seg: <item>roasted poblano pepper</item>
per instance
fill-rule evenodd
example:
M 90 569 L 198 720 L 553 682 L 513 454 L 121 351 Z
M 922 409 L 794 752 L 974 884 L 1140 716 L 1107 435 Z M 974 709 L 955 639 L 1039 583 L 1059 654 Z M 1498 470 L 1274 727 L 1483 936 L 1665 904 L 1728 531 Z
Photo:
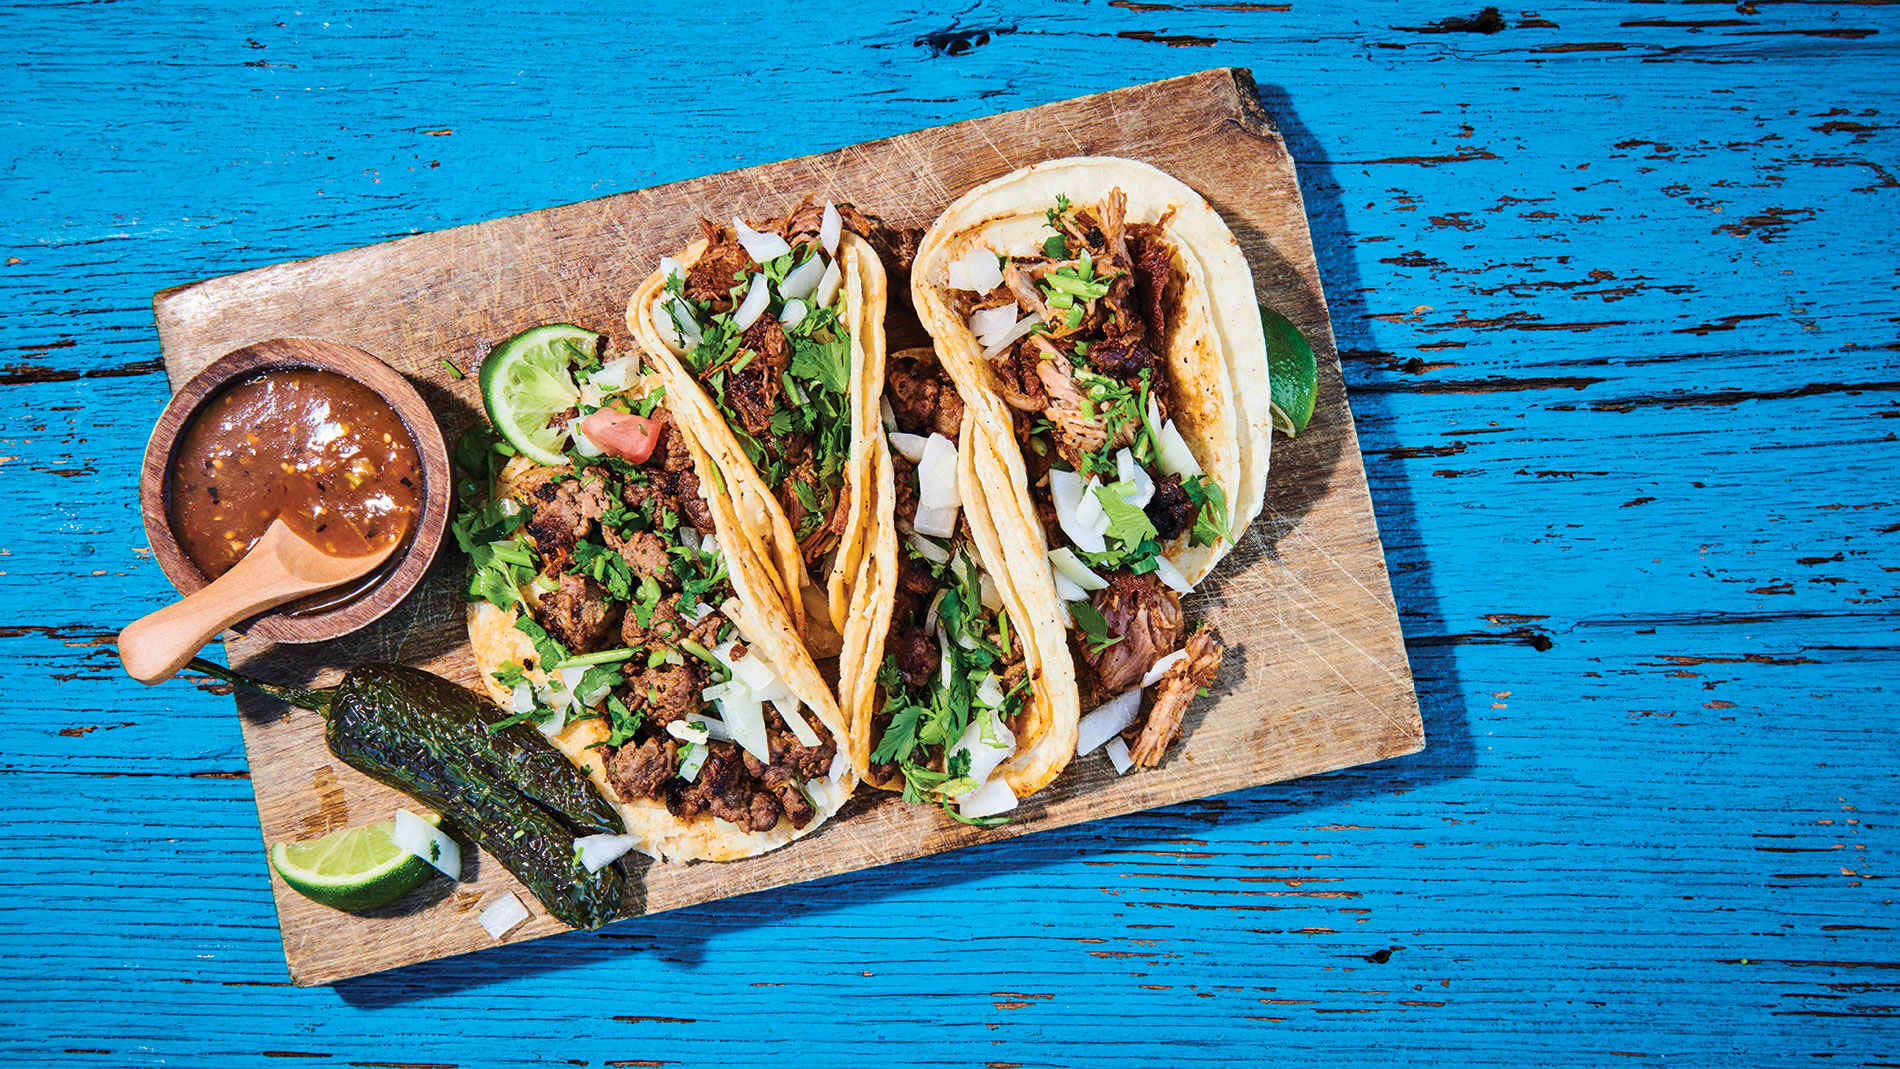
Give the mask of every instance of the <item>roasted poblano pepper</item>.
M 588 834 L 624 832 L 620 817 L 587 777 L 534 728 L 522 723 L 496 729 L 507 715 L 486 698 L 438 676 L 402 665 L 368 664 L 351 669 L 337 686 L 313 691 L 261 683 L 199 658 L 189 664 L 205 674 L 254 689 L 325 716 L 328 747 L 341 761 L 442 814 L 512 872 L 556 918 L 573 927 L 596 928 L 615 918 L 627 891 L 624 875 L 611 864 L 590 875 L 576 858 L 575 839 Z

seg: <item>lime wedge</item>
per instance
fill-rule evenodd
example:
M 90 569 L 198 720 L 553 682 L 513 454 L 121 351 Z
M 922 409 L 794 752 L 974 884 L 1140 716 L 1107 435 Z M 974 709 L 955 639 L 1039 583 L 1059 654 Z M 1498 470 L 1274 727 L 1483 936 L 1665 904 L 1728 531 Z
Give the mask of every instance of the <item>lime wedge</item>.
M 1260 312 L 1268 353 L 1272 419 L 1275 429 L 1291 438 L 1305 430 L 1314 412 L 1317 391 L 1315 355 L 1311 345 L 1291 322 L 1274 310 L 1261 305 Z
M 270 864 L 289 887 L 311 900 L 337 909 L 364 910 L 389 904 L 424 882 L 437 871 L 428 862 L 397 847 L 393 839 L 394 820 L 339 830 L 316 840 L 272 844 L 269 853 Z M 440 816 L 430 813 L 424 819 L 439 826 Z
M 553 425 L 552 416 L 576 405 L 581 395 L 574 376 L 575 363 L 598 356 L 602 335 L 568 324 L 552 324 L 531 328 L 496 345 L 482 362 L 478 382 L 490 423 L 518 452 L 543 465 L 562 464 L 567 435 L 565 428 Z

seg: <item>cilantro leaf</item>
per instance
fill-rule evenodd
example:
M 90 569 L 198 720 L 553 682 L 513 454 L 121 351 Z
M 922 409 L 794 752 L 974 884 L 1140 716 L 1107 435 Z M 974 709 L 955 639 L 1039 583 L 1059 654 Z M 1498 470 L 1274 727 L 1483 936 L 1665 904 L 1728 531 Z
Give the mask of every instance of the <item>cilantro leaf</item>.
M 1157 533 L 1156 529 L 1143 511 L 1121 495 L 1117 488 L 1120 483 L 1096 488 L 1095 493 L 1109 520 L 1108 536 L 1131 548 L 1137 546 L 1144 540 L 1153 538 Z
M 1069 602 L 1069 609 L 1078 626 L 1083 630 L 1092 652 L 1098 652 L 1123 640 L 1121 636 L 1110 637 L 1105 619 L 1092 603 L 1087 601 Z

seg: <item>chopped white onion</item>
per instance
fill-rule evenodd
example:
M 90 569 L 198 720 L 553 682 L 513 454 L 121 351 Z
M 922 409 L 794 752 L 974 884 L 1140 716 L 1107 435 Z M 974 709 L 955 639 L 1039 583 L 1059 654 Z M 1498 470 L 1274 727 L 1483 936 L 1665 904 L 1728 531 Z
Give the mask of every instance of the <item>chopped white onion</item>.
M 551 738 L 557 735 L 565 728 L 567 719 L 567 701 L 553 707 L 551 715 L 545 720 L 536 725 L 537 729 L 545 736 Z
M 585 421 L 581 418 L 575 418 L 564 425 L 564 432 L 571 440 L 576 452 L 585 457 L 600 456 L 603 450 L 587 436 L 582 431 L 581 424 Z
M 926 635 L 934 635 L 938 624 L 940 605 L 949 588 L 944 588 L 937 591 L 928 607 L 923 630 Z
M 732 221 L 738 241 L 746 250 L 753 261 L 762 265 L 775 258 L 791 251 L 790 245 L 776 233 L 763 233 L 750 227 L 741 219 L 735 216 Z
M 1078 722 L 1076 756 L 1086 756 L 1111 738 L 1115 737 L 1133 723 L 1139 713 L 1141 690 L 1137 688 L 1114 697 L 1081 718 Z
M 994 672 L 987 673 L 975 692 L 976 697 L 991 709 L 1000 709 L 1004 702 L 1006 696 L 1001 687 L 1000 680 Z
M 985 360 L 991 360 L 1025 336 L 1042 323 L 1040 315 L 1032 313 L 1021 320 L 1003 336 L 992 344 L 987 345 L 982 355 Z
M 843 278 L 838 261 L 833 260 L 824 270 L 813 296 L 814 307 L 819 309 L 830 308 L 842 287 Z
M 851 767 L 851 762 L 845 747 L 838 747 L 827 773 L 827 779 L 835 784 L 840 779 L 845 771 Z
M 979 294 L 988 293 L 1003 283 L 1003 273 L 995 253 L 986 247 L 978 245 L 969 249 L 962 258 L 951 263 L 947 269 L 949 288 L 975 292 Z
M 575 839 L 578 859 L 589 874 L 594 874 L 632 850 L 637 845 L 638 837 L 628 834 L 594 834 Z
M 998 610 L 1003 607 L 999 589 L 993 579 L 985 572 L 979 572 L 979 590 L 980 602 L 984 608 L 991 610 Z
M 1150 686 L 1162 678 L 1172 666 L 1186 659 L 1187 652 L 1184 648 L 1170 653 L 1158 658 L 1141 680 L 1139 686 L 1143 688 Z
M 681 762 L 678 772 L 679 777 L 688 782 L 693 781 L 697 776 L 706 759 L 708 752 L 708 747 L 701 745 L 689 745 L 681 758 Z
M 684 547 L 696 554 L 701 550 L 701 536 L 697 528 L 690 525 L 683 525 L 677 529 L 677 535 L 680 542 Z
M 1017 808 L 1018 800 L 1004 779 L 993 779 L 977 790 L 963 797 L 958 805 L 959 813 L 966 818 L 974 819 L 997 815 Z
M 792 702 L 775 702 L 774 706 L 803 747 L 817 747 L 820 743 L 820 738 L 800 712 L 799 713 L 795 698 Z
M 762 692 L 777 683 L 778 675 L 774 667 L 759 651 L 756 645 L 749 648 L 747 656 L 726 661 L 735 679 L 739 680 L 757 696 L 762 697 Z
M 1072 543 L 1084 552 L 1099 553 L 1106 550 L 1104 530 L 1098 530 L 1082 521 L 1081 514 L 1087 504 L 1092 503 L 1094 513 L 1101 514 L 1101 505 L 1086 492 L 1088 485 L 1097 483 L 1092 475 L 1086 485 L 1080 475 L 1072 471 L 1052 468 L 1048 473 L 1052 502 L 1056 511 L 1059 524 Z
M 819 240 L 826 253 L 835 256 L 842 233 L 842 218 L 833 202 L 827 200 L 821 218 L 819 233 Z
M 1145 508 L 1153 497 L 1156 489 L 1155 481 L 1135 459 L 1131 450 L 1125 446 L 1116 453 L 1119 481 L 1133 487 L 1132 493 L 1124 491 L 1122 496 L 1137 508 Z
M 478 921 L 493 939 L 499 940 L 509 931 L 530 917 L 529 911 L 512 892 L 503 892 L 501 896 L 483 908 L 478 915 Z
M 940 684 L 945 690 L 949 690 L 954 660 L 951 650 L 950 640 L 947 629 L 939 628 L 937 634 L 940 647 Z
M 1088 593 L 1072 581 L 1062 571 L 1052 569 L 1051 575 L 1059 600 L 1064 603 L 1088 600 Z
M 674 297 L 665 303 L 665 316 L 670 321 L 677 342 L 683 347 L 696 346 L 702 341 L 702 333 L 691 308 L 681 297 Z
M 815 292 L 828 264 L 824 256 L 814 255 L 788 273 L 778 287 L 779 295 L 786 300 L 802 300 Z
M 1102 484 L 1098 476 L 1090 475 L 1083 484 L 1082 493 L 1076 505 L 1075 512 L 1078 522 L 1088 529 L 1099 534 L 1105 534 L 1108 523 L 1106 512 L 1098 492 L 1102 489 Z
M 769 283 L 765 275 L 761 273 L 753 275 L 748 285 L 746 296 L 734 312 L 733 323 L 736 328 L 742 331 L 749 328 L 768 308 L 770 297 Z
M 893 409 L 888 398 L 880 398 L 880 420 L 887 433 L 898 433 Z
M 979 342 L 987 346 L 992 345 L 1005 336 L 1017 325 L 1019 312 L 1017 304 L 1013 301 L 1005 305 L 975 311 L 970 317 L 969 325 Z
M 713 607 L 703 602 L 696 605 L 693 614 L 693 619 L 695 623 L 700 622 L 716 611 Z
M 1202 469 L 1172 419 L 1162 424 L 1158 432 L 1157 451 L 1157 461 L 1164 472 L 1186 478 L 1201 474 Z
M 709 732 L 703 723 L 690 723 L 685 720 L 676 720 L 667 724 L 666 729 L 669 735 L 680 741 L 704 746 L 709 740 Z
M 627 389 L 639 372 L 639 362 L 635 357 L 627 356 L 608 361 L 589 376 L 589 382 L 600 389 L 612 393 Z
M 782 326 L 789 330 L 795 327 L 804 319 L 808 312 L 808 307 L 805 301 L 801 299 L 793 299 L 786 302 L 781 312 L 779 319 Z
M 579 405 L 597 408 L 601 407 L 609 391 L 604 390 L 598 386 L 589 378 L 580 383 Z
M 1126 742 L 1117 735 L 1104 745 L 1104 751 L 1111 763 L 1115 768 L 1118 775 L 1124 775 L 1133 765 Z
M 460 881 L 461 866 L 461 853 L 459 845 L 444 832 L 406 810 L 398 809 L 394 815 L 393 843 L 399 848 L 427 862 L 454 880 Z
M 888 436 L 891 447 L 913 465 L 920 462 L 924 454 L 926 440 L 923 436 L 902 432 L 892 432 Z
M 671 256 L 662 256 L 659 261 L 659 269 L 664 279 L 671 279 L 675 274 L 684 274 L 684 266 L 681 261 Z
M 907 536 L 908 543 L 920 556 L 934 564 L 946 564 L 949 559 L 949 552 L 928 539 L 915 535 Z
M 995 711 L 985 710 L 978 713 L 964 732 L 946 753 L 946 760 L 953 760 L 957 752 L 969 753 L 970 766 L 967 775 L 976 781 L 979 786 L 957 797 L 964 798 L 978 791 L 994 770 L 1015 752 L 1017 739 Z M 989 722 L 990 732 L 995 739 L 994 743 L 983 740 L 984 720 Z
M 919 503 L 921 508 L 939 509 L 960 507 L 961 503 L 958 481 L 958 447 L 942 434 L 932 433 L 926 440 L 922 456 L 917 465 L 917 474 L 919 482 Z
M 735 742 L 761 762 L 770 762 L 769 744 L 766 735 L 761 703 L 754 697 L 740 698 L 730 694 L 719 705 L 722 717 Z
M 683 656 L 675 649 L 667 649 L 663 654 L 662 659 L 663 663 L 674 666 L 678 666 L 685 663 Z
M 524 680 L 516 685 L 511 696 L 509 711 L 515 714 L 525 713 L 533 709 L 534 705 L 533 690 L 531 684 Z
M 1194 588 L 1181 571 L 1164 556 L 1156 556 L 1156 575 L 1166 586 L 1178 593 L 1192 593 Z
M 1067 547 L 1059 547 L 1048 552 L 1047 556 L 1052 565 L 1075 585 L 1086 591 L 1092 591 L 1104 589 L 1110 584 L 1083 562 Z
M 958 507 L 935 509 L 924 508 L 920 506 L 915 513 L 912 525 L 914 530 L 919 534 L 945 538 L 955 535 Z

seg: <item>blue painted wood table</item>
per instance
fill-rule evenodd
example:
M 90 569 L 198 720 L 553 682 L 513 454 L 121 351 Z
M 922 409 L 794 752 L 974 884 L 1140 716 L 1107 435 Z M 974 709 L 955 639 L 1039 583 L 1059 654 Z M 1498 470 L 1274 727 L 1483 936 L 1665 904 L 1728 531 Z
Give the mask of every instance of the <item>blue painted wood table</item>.
M 1875 3 L 1570 3 L 1530 11 L 1375 4 L 976 3 L 953 12 L 848 2 L 816 14 L 771 3 L 582 9 L 20 3 L 2 12 L 0 256 L 0 574 L 3 578 L 0 1061 L 32 1065 L 627 1065 L 857 1060 L 936 1065 L 1355 1063 L 1600 1064 L 1620 1055 L 1708 1065 L 1900 1064 L 1900 912 L 1894 905 L 1900 500 L 1900 306 L 1894 299 L 1900 208 L 1900 9 Z M 166 398 L 150 295 L 180 283 L 1223 65 L 1251 67 L 1299 170 L 1429 742 L 1422 754 L 305 990 L 289 986 L 237 721 L 228 696 L 126 680 L 111 648 L 116 628 L 174 596 L 149 554 L 134 493 L 144 436 Z

